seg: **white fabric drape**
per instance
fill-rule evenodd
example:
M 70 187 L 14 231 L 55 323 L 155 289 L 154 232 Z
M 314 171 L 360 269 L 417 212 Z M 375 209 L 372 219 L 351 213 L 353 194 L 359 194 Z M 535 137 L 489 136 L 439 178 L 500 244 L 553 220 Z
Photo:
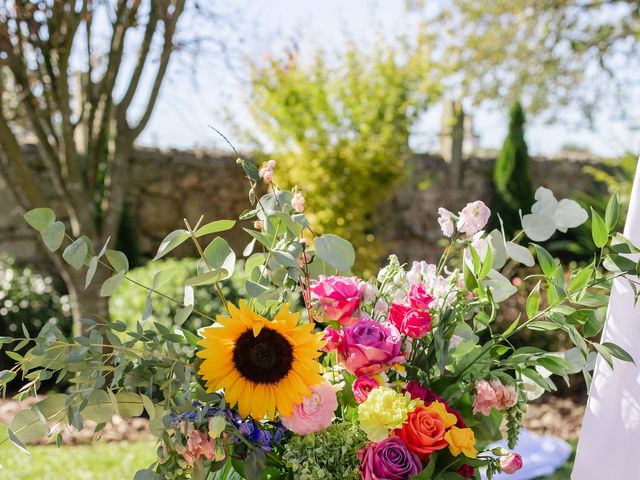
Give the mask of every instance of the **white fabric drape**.
M 640 478 L 638 463 L 640 459 L 640 302 L 634 306 L 634 294 L 626 280 L 616 280 L 613 287 L 602 341 L 610 341 L 616 343 L 632 355 L 637 365 L 614 360 L 614 371 L 601 357 L 597 360 L 579 441 L 577 455 L 571 480 L 624 479 Z M 640 246 L 640 161 L 636 173 L 624 233 L 636 246 Z

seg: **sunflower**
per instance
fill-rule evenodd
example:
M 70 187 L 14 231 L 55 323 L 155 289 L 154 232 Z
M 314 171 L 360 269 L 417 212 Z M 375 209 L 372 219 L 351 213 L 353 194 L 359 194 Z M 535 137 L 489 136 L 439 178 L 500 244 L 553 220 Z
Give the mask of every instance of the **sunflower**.
M 283 416 L 291 414 L 295 404 L 300 404 L 305 396 L 311 395 L 310 387 L 322 383 L 321 366 L 317 360 L 321 353 L 319 349 L 323 346 L 322 335 L 313 332 L 313 324 L 298 325 L 299 314 L 290 312 L 287 305 L 282 306 L 271 322 L 253 311 L 241 300 L 238 308 L 228 303 L 229 316 L 217 316 L 218 325 L 204 329 L 203 338 L 197 343 L 204 348 L 196 354 L 204 359 L 197 373 L 205 380 L 208 392 L 224 389 L 226 401 L 232 406 L 237 404 L 239 412 L 244 418 L 250 414 L 255 418 L 274 418 L 276 410 Z

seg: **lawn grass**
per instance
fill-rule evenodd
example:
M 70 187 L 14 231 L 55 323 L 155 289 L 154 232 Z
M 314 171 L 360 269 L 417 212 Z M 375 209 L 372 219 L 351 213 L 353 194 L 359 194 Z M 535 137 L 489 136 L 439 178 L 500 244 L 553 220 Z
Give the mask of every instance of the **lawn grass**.
M 111 443 L 97 442 L 92 445 L 66 446 L 59 448 L 53 445 L 29 447 L 30 456 L 7 443 L 0 447 L 0 480 L 131 480 L 137 470 L 145 468 L 155 460 L 155 442 L 142 441 L 140 442 L 117 442 Z M 553 475 L 540 480 L 569 480 L 574 461 L 576 441 L 571 441 L 574 451 L 569 461 Z
M 97 442 L 92 445 L 66 446 L 58 448 L 54 445 L 38 446 L 29 446 L 29 456 L 6 442 L 0 448 L 0 480 L 131 480 L 137 470 L 148 467 L 156 458 L 155 442 L 142 441 L 140 442 Z

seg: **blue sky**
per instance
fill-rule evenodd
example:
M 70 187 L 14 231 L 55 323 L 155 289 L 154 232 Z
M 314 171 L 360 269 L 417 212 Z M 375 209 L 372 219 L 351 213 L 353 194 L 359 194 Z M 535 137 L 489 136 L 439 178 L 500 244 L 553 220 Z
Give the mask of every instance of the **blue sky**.
M 207 126 L 212 125 L 223 131 L 232 131 L 227 115 L 231 113 L 240 124 L 247 124 L 248 120 L 243 107 L 246 96 L 247 87 L 243 79 L 243 58 L 258 58 L 271 52 L 277 52 L 294 39 L 300 42 L 302 55 L 318 47 L 339 49 L 345 38 L 351 38 L 364 45 L 380 34 L 389 36 L 411 32 L 415 24 L 404 8 L 405 0 L 325 0 L 321 3 L 309 0 L 236 0 L 231 3 L 238 18 L 231 43 L 235 46 L 231 60 L 234 67 L 233 72 L 221 61 L 202 60 L 195 79 L 190 79 L 190 72 L 176 62 L 171 66 L 168 82 L 164 85 L 161 97 L 150 123 L 139 140 L 140 144 L 165 148 L 224 147 L 220 141 Z M 640 132 L 631 130 L 625 125 L 611 120 L 610 112 L 604 112 L 596 121 L 594 130 L 563 124 L 548 125 L 532 118 L 526 134 L 532 154 L 555 154 L 565 143 L 586 146 L 599 155 L 614 156 L 630 150 L 637 152 L 640 148 Z M 486 106 L 469 112 L 474 118 L 475 131 L 480 135 L 480 146 L 487 148 L 499 148 L 506 132 L 506 112 Z M 420 149 L 437 150 L 441 105 L 435 105 L 418 127 L 413 143 Z M 565 112 L 565 117 L 571 118 L 572 112 Z M 223 37 L 231 34 L 225 31 Z

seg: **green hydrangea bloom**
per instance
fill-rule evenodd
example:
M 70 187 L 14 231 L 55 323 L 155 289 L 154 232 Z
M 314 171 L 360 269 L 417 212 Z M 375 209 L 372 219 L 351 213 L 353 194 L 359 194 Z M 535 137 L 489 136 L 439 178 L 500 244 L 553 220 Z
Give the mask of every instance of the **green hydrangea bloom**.
M 362 432 L 353 424 L 345 423 L 334 423 L 324 430 L 316 433 L 304 436 L 295 436 L 286 444 L 283 459 L 296 480 L 317 480 L 350 479 L 359 480 L 357 451 L 366 444 L 366 439 Z

